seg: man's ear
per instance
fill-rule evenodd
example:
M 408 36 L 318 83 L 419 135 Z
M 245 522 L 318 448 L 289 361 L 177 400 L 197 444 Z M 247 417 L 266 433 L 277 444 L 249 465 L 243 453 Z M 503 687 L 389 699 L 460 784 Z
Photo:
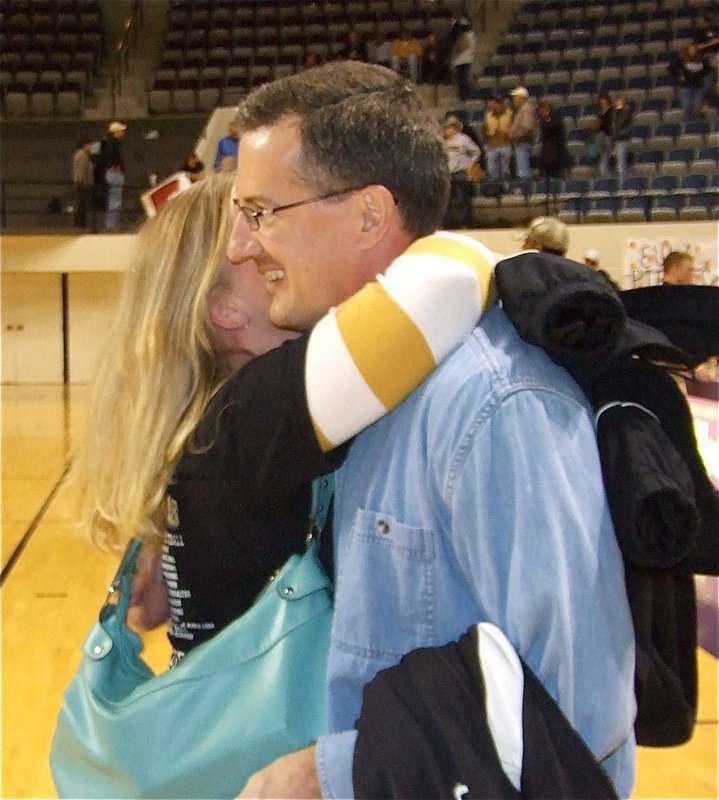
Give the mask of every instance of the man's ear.
M 364 188 L 358 193 L 361 205 L 362 223 L 362 238 L 367 247 L 373 246 L 386 236 L 396 218 L 397 208 L 393 195 L 387 187 L 377 184 L 373 184 Z
M 249 318 L 241 303 L 229 292 L 225 290 L 216 292 L 211 299 L 209 309 L 209 314 L 212 324 L 221 329 L 228 330 L 238 330 L 247 328 L 249 325 Z

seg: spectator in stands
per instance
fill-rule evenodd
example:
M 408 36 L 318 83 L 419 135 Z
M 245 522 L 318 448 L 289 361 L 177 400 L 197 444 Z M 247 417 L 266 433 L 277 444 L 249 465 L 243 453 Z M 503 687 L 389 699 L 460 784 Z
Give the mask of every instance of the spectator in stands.
M 493 181 L 509 181 L 510 175 L 511 149 L 509 135 L 513 117 L 511 109 L 507 108 L 504 99 L 500 96 L 494 96 L 490 102 L 490 106 L 484 118 L 482 125 L 482 131 L 486 155 L 487 177 Z
M 398 34 L 393 43 L 391 65 L 393 70 L 401 74 L 406 70 L 411 80 L 418 83 L 420 76 L 420 68 L 422 52 L 422 45 L 418 38 L 413 34 L 408 33 L 405 29 L 401 29 Z
M 584 264 L 590 267 L 595 270 L 598 270 L 600 265 L 600 259 L 601 257 L 599 251 L 595 249 L 589 249 L 584 256 Z
M 470 227 L 472 223 L 471 208 L 472 191 L 470 181 L 481 179 L 481 167 L 479 167 L 481 150 L 477 143 L 463 131 L 463 124 L 457 116 L 448 115 L 443 124 L 443 133 L 450 171 L 451 187 L 447 221 L 449 227 Z
M 447 70 L 447 64 L 446 60 L 445 49 L 440 43 L 436 32 L 430 31 L 423 45 L 422 64 L 421 75 L 423 82 L 431 84 L 438 84 L 445 81 Z
M 118 167 L 123 179 L 119 185 L 116 180 L 114 187 L 113 203 L 122 206 L 122 197 L 125 167 L 122 152 L 121 143 L 126 133 L 127 127 L 123 122 L 113 121 L 108 127 L 106 135 L 100 140 L 94 159 L 93 212 L 93 232 L 97 231 L 97 214 L 110 214 L 109 203 L 109 192 L 110 186 L 107 179 L 108 172 L 111 168 Z M 108 225 L 106 216 L 105 228 L 113 228 L 117 225 Z M 112 174 L 117 177 L 117 170 Z
M 664 275 L 661 283 L 671 285 L 693 285 L 694 258 L 688 253 L 680 251 L 671 251 L 665 258 L 663 264 Z
M 393 37 L 388 33 L 383 33 L 379 30 L 376 30 L 367 47 L 367 60 L 372 63 L 387 67 L 391 67 L 392 53 L 392 45 Z
M 323 58 L 318 52 L 313 50 L 310 50 L 305 53 L 303 65 L 303 69 L 310 69 L 314 67 L 320 66 L 323 62 Z
M 594 270 L 603 277 L 616 292 L 622 291 L 621 287 L 614 281 L 606 271 L 600 268 L 600 254 L 598 250 L 592 248 L 585 253 L 584 260 L 584 264 Z
M 591 123 L 587 148 L 587 152 L 592 162 L 598 162 L 600 176 L 609 176 L 610 168 L 610 158 L 612 150 L 612 137 L 613 105 L 611 95 L 606 92 L 600 92 L 598 96 L 598 113 Z
M 509 138 L 513 146 L 517 179 L 528 179 L 532 176 L 531 155 L 531 150 L 536 137 L 537 127 L 536 108 L 534 99 L 530 98 L 528 90 L 522 86 L 518 86 L 510 93 L 514 107 L 514 114 L 509 133 Z
M 628 175 L 629 167 L 631 130 L 633 119 L 634 111 L 625 94 L 619 92 L 614 101 L 612 119 L 612 145 L 615 158 L 617 174 L 621 180 Z
M 708 8 L 703 11 L 693 37 L 693 42 L 698 48 L 701 53 L 709 57 L 712 62 L 719 53 L 719 20 L 715 11 Z
M 706 114 L 711 107 L 719 108 L 719 20 L 715 11 L 708 8 L 703 12 L 694 34 L 693 41 L 702 56 L 706 61 L 710 69 L 709 74 L 705 77 L 704 96 L 702 103 L 702 113 Z
M 550 253 L 561 256 L 565 255 L 569 246 L 569 233 L 566 224 L 557 218 L 549 216 L 534 218 L 522 236 L 523 250 L 536 250 Z
M 92 200 L 92 194 L 94 179 L 94 172 L 90 152 L 92 142 L 87 139 L 80 140 L 73 156 L 72 167 L 72 177 L 75 190 L 75 200 L 74 227 L 85 228 L 87 224 L 87 212 Z
M 443 134 L 445 141 L 445 148 L 447 152 L 450 174 L 463 173 L 471 179 L 471 168 L 480 161 L 481 149 L 474 139 L 465 133 L 462 121 L 456 115 L 448 115 L 443 123 Z
M 565 171 L 572 164 L 566 142 L 566 131 L 564 121 L 561 115 L 550 100 L 541 99 L 537 108 L 539 123 L 540 149 L 538 166 L 543 177 L 562 177 Z
M 454 20 L 450 37 L 452 44 L 450 58 L 450 63 L 455 71 L 459 100 L 464 101 L 469 99 L 471 93 L 470 84 L 471 69 L 474 62 L 476 45 L 476 37 L 468 17 L 463 16 Z
M 344 46 L 340 54 L 342 59 L 346 60 L 367 61 L 367 48 L 365 43 L 357 31 L 351 28 L 347 34 Z
M 205 165 L 199 158 L 195 151 L 188 153 L 181 169 L 184 171 L 192 182 L 199 180 L 205 177 Z
M 108 133 L 101 143 L 101 148 L 102 162 L 105 169 L 116 166 L 120 166 L 124 170 L 125 166 L 123 160 L 121 143 L 126 133 L 127 127 L 123 122 L 115 121 L 108 126 Z
M 684 120 L 689 121 L 700 118 L 701 114 L 704 95 L 707 89 L 707 77 L 711 85 L 712 70 L 701 54 L 697 44 L 691 43 L 684 47 L 681 54 L 676 56 L 669 69 L 677 84 L 680 102 L 683 112 Z
M 106 183 L 108 187 L 107 198 L 107 210 L 105 218 L 105 230 L 118 230 L 121 226 L 122 218 L 123 191 L 125 180 L 125 175 L 123 167 L 118 164 L 109 166 L 106 172 Z
M 232 120 L 228 127 L 228 134 L 223 137 L 219 140 L 213 164 L 214 172 L 220 172 L 222 163 L 225 157 L 230 157 L 234 159 L 236 164 L 238 144 L 239 144 L 239 128 L 236 120 Z

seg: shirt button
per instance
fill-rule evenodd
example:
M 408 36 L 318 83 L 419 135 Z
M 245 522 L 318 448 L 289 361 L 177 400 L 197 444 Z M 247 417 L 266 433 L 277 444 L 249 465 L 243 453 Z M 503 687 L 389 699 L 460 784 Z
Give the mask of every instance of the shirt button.
M 377 523 L 377 529 L 379 533 L 384 534 L 389 534 L 390 530 L 390 524 L 384 520 L 379 520 Z

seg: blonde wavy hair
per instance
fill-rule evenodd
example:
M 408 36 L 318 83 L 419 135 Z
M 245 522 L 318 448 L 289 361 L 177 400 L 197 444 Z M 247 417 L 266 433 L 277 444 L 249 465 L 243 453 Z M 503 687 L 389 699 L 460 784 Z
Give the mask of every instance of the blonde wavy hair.
M 92 384 L 84 439 L 74 458 L 72 477 L 80 489 L 80 521 L 98 548 L 118 553 L 130 538 L 141 534 L 146 541 L 159 544 L 164 532 L 166 486 L 184 446 L 226 375 L 214 355 L 208 305 L 224 261 L 232 222 L 229 198 L 232 175 L 217 175 L 199 182 L 166 203 L 158 215 L 144 224 L 138 236 L 136 255 L 127 272 L 117 313 L 101 355 Z

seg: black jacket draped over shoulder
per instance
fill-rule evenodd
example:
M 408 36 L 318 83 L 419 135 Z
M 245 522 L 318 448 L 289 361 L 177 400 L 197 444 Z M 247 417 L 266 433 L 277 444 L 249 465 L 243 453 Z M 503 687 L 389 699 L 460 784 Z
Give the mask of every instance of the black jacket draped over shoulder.
M 676 345 L 666 334 L 629 316 L 621 298 L 602 277 L 585 265 L 546 253 L 524 253 L 501 261 L 497 266 L 497 286 L 502 305 L 524 339 L 543 348 L 554 361 L 567 369 L 587 395 L 596 412 L 598 445 L 607 496 L 625 566 L 627 591 L 634 623 L 637 652 L 635 686 L 638 708 L 635 730 L 639 744 L 653 746 L 675 745 L 690 739 L 695 722 L 697 698 L 696 632 L 696 603 L 693 573 L 719 574 L 719 495 L 712 485 L 698 450 L 688 403 L 671 372 L 694 368 L 706 352 L 686 335 Z M 698 323 L 696 337 L 711 338 Z

